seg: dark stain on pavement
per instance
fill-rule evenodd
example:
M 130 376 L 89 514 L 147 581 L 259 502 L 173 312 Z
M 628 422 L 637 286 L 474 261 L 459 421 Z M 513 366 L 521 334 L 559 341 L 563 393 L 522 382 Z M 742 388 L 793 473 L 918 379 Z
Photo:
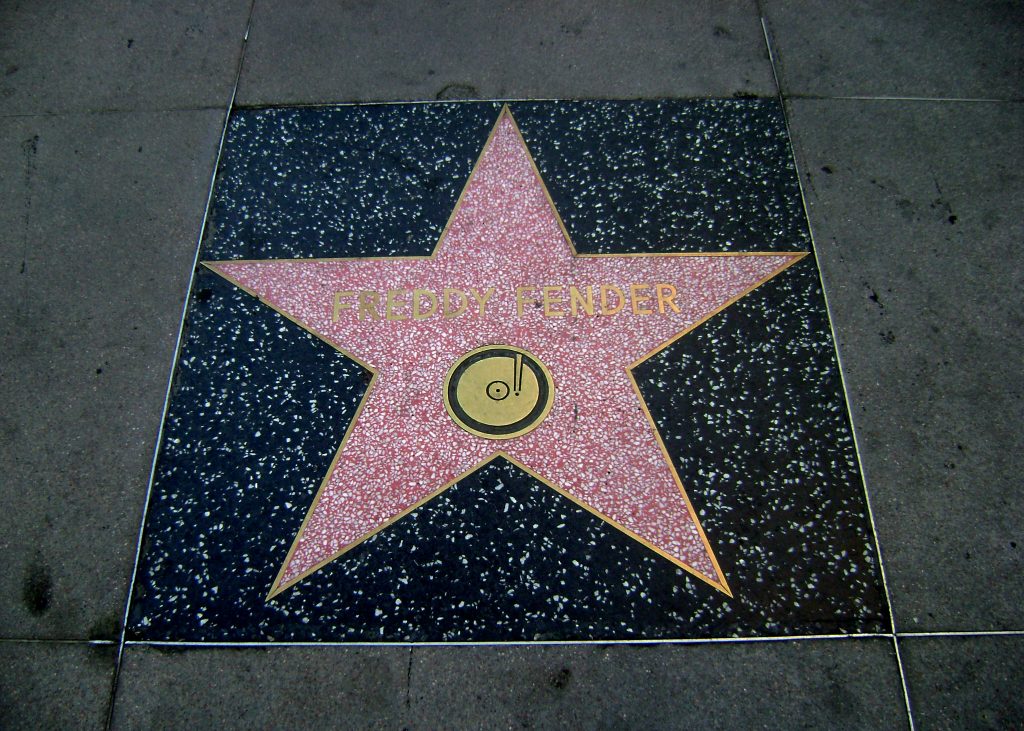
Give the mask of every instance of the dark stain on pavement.
M 49 609 L 52 598 L 52 579 L 49 567 L 38 562 L 29 567 L 23 582 L 22 593 L 23 602 L 33 616 L 41 616 Z
M 480 91 L 474 86 L 470 84 L 458 83 L 450 83 L 441 88 L 437 93 L 436 100 L 448 100 L 480 98 Z
M 559 690 L 564 690 L 570 683 L 572 676 L 571 670 L 567 667 L 564 667 L 551 675 L 549 679 L 550 684 L 555 688 Z

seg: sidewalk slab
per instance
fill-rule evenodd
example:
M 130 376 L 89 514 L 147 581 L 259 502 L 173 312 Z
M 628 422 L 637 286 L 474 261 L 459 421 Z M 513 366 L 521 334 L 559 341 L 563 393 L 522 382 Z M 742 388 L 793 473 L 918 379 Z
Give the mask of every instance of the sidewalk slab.
M 169 366 L 221 127 L 222 111 L 9 118 L 1 122 L 5 171 L 3 198 L 10 201 L 2 247 L 4 292 L 0 293 L 0 397 L 5 405 L 0 421 L 0 471 L 5 477 L 0 497 L 0 547 L 6 559 L 0 582 L 0 632 L 11 638 L 115 639 L 119 632 Z
M 1024 192 L 1021 140 L 1024 135 L 1024 115 L 1017 104 L 956 104 L 795 100 L 789 103 L 799 166 L 805 177 L 811 219 L 840 350 L 862 461 L 871 498 L 898 631 L 1018 630 L 1024 627 L 1024 498 L 1019 488 L 1024 462 L 1019 444 L 1024 408 L 1020 395 L 1020 314 L 1024 276 L 1020 248 L 1024 233 L 1018 206 Z
M 663 1 L 626 5 L 610 2 L 580 4 L 561 2 L 499 6 L 463 0 L 452 3 L 342 4 L 321 0 L 300 4 L 257 3 L 239 90 L 240 105 L 328 102 L 456 99 L 649 98 L 694 96 L 775 95 L 775 86 L 755 2 L 704 2 L 683 4 Z
M 915 722 L 922 731 L 979 728 L 1018 728 L 1024 716 L 1024 702 L 1020 690 L 1024 685 L 1024 673 L 1019 660 L 1024 654 L 1024 636 L 992 636 L 946 637 L 902 637 L 900 645 Z
M 60 2 L 4 3 L 0 12 L 0 115 L 117 110 L 145 110 L 208 106 L 222 108 L 231 92 L 250 7 L 250 0 L 234 0 L 213 4 L 193 1 L 169 3 L 105 0 L 84 5 Z
M 698 645 L 415 648 L 410 676 L 410 729 L 521 728 L 584 728 L 607 729 L 660 728 L 752 729 L 779 728 L 906 729 L 907 722 L 892 645 L 887 639 L 861 639 L 824 642 L 769 642 Z
M 407 681 L 410 650 L 403 647 L 375 648 L 311 647 L 258 649 L 208 649 L 129 646 L 126 650 L 112 729 L 190 728 L 399 729 L 408 726 Z
M 781 85 L 785 95 L 918 97 L 1024 99 L 1024 7 L 1012 1 L 960 2 L 886 2 L 882 0 L 855 3 L 766 1 L 763 7 L 777 59 Z
M 110 702 L 111 686 L 117 650 L 116 646 L 61 643 L 0 642 L 0 727 L 12 731 L 23 729 L 64 728 L 101 729 L 105 726 Z

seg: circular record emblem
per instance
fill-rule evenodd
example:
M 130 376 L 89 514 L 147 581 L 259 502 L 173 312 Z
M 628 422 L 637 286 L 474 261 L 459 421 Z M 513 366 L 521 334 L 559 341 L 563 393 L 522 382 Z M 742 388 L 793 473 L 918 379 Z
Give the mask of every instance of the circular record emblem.
M 503 345 L 489 345 L 472 350 L 460 358 L 447 373 L 443 389 L 445 406 L 455 423 L 467 432 L 490 439 L 508 439 L 522 435 L 536 428 L 548 414 L 553 403 L 554 389 L 551 373 L 533 354 L 519 348 Z

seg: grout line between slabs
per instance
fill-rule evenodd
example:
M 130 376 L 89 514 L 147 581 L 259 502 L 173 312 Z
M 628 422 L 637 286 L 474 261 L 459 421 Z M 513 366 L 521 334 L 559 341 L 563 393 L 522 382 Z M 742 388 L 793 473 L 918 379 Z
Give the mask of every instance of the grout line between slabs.
M 392 99 L 349 101 L 311 102 L 256 102 L 237 104 L 233 109 L 244 110 L 291 108 L 323 108 L 330 107 L 453 104 L 558 102 L 564 102 L 565 98 L 541 97 L 474 98 L 437 100 L 433 99 Z M 77 116 L 115 114 L 156 114 L 221 110 L 220 106 L 204 104 L 161 107 L 116 107 L 96 109 L 83 108 L 52 111 L 48 110 L 6 113 L 0 113 L 0 119 L 51 118 Z M 946 97 L 866 95 L 834 95 L 803 93 L 786 94 L 786 99 L 810 101 L 858 101 L 987 104 L 1024 104 L 1024 98 Z M 612 97 L 577 97 L 571 101 L 607 101 Z M 777 95 L 755 95 L 743 99 L 776 99 Z M 724 98 L 718 95 L 688 97 L 688 98 L 715 100 Z M 643 101 L 671 100 L 678 97 L 645 97 Z
M 98 639 L 94 640 L 74 639 L 21 638 L 0 638 L 0 644 L 36 644 L 59 645 L 75 645 L 98 646 L 114 646 L 118 645 L 118 640 L 110 640 Z
M 335 647 L 407 647 L 411 654 L 419 647 L 454 647 L 465 646 L 508 647 L 537 645 L 566 646 L 609 645 L 618 646 L 728 644 L 877 639 L 894 638 L 890 632 L 873 633 L 759 636 L 735 637 L 645 639 L 535 640 L 477 641 L 454 642 L 450 641 L 372 641 L 219 641 L 125 640 L 125 646 L 142 647 L 240 648 Z M 953 631 L 938 631 L 902 632 L 895 636 L 900 639 L 957 638 L 961 639 L 999 637 L 1024 638 L 1024 630 L 957 630 Z M 119 640 L 101 639 L 63 639 L 0 637 L 0 645 L 32 644 L 50 645 L 119 646 Z
M 203 215 L 193 256 L 191 271 L 182 306 L 177 337 L 172 355 L 162 411 L 154 448 L 137 538 L 134 562 L 130 578 L 122 617 L 121 628 L 111 687 L 109 707 L 105 727 L 108 731 L 112 727 L 116 698 L 126 642 L 127 624 L 136 580 L 141 558 L 141 551 L 157 463 L 160 451 L 176 368 L 184 333 L 184 324 L 210 212 L 217 173 L 244 62 L 255 3 L 251 0 L 245 31 L 241 44 L 240 53 L 233 85 L 224 114 L 224 119 L 211 173 Z
M 1024 98 L 949 97 L 907 96 L 885 95 L 824 95 L 795 93 L 788 94 L 786 98 L 798 100 L 837 101 L 923 102 L 928 103 L 940 102 L 961 103 L 1015 104 L 1024 103 Z
M 963 631 L 940 631 L 902 632 L 897 635 L 900 639 L 907 638 L 963 638 L 986 637 L 1024 637 L 1024 630 L 967 630 Z
M 834 348 L 858 468 L 861 478 L 866 511 L 873 536 L 887 607 L 890 617 L 891 637 L 901 683 L 909 730 L 915 731 L 915 725 L 906 676 L 902 661 L 888 581 L 867 485 L 856 430 L 853 423 L 852 410 L 836 332 L 816 246 L 800 169 L 796 154 L 785 98 L 778 73 L 774 50 L 772 46 L 766 20 L 762 14 L 761 23 L 767 52 L 778 92 L 778 99 L 782 113 L 805 219 L 817 269 Z
M 197 104 L 191 105 L 160 107 L 127 108 L 87 109 L 74 110 L 26 112 L 10 113 L 0 113 L 0 119 L 56 118 L 63 117 L 112 115 L 122 114 L 141 115 L 166 114 L 171 113 L 205 111 L 217 111 L 224 108 L 219 105 L 211 105 Z
M 256 641 L 251 642 L 189 641 L 159 641 L 128 640 L 125 645 L 155 647 L 230 648 L 311 647 L 336 647 L 369 648 L 382 647 L 409 648 L 411 652 L 418 648 L 433 647 L 498 647 L 543 646 L 575 647 L 582 646 L 638 646 L 671 645 L 741 644 L 823 641 L 849 641 L 892 638 L 888 633 L 788 635 L 762 637 L 654 639 L 539 640 L 406 642 L 394 641 L 362 642 L 356 641 Z
M 571 646 L 580 645 L 617 645 L 636 646 L 666 644 L 725 644 L 779 642 L 819 640 L 845 640 L 894 638 L 973 638 L 996 637 L 1024 637 L 1024 630 L 965 630 L 959 631 L 914 632 L 894 634 L 889 632 L 729 637 L 641 639 L 516 640 L 480 641 L 290 641 L 229 641 L 127 640 L 125 645 L 138 646 L 240 647 L 288 647 L 295 646 L 408 647 L 412 649 L 420 647 L 459 646 L 502 646 L 547 645 Z M 102 644 L 111 641 L 97 641 Z
M 271 109 L 323 108 L 373 106 L 444 105 L 477 104 L 520 104 L 553 102 L 566 103 L 622 101 L 622 98 L 597 96 L 565 98 L 549 97 L 498 97 L 451 99 L 392 99 L 349 101 L 305 102 L 255 102 L 238 104 L 235 108 L 243 111 Z M 770 100 L 775 99 L 775 95 L 755 95 L 736 98 L 724 97 L 719 94 L 715 95 L 685 97 L 691 100 L 717 101 L 722 100 L 735 102 L 756 99 Z M 625 101 L 646 102 L 652 103 L 677 100 L 681 97 L 669 96 L 653 96 L 640 98 L 629 98 Z

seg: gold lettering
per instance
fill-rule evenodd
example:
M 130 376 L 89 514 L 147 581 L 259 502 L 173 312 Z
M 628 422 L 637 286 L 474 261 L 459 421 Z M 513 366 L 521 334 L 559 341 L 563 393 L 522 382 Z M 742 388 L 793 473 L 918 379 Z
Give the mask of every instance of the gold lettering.
M 432 292 L 428 290 L 414 289 L 412 296 L 412 313 L 413 319 L 418 320 L 426 319 L 433 315 L 437 310 L 438 301 L 436 295 Z M 430 302 L 429 309 L 424 311 L 420 307 L 421 298 L 425 296 Z
M 349 302 L 342 302 L 343 298 L 353 297 L 356 293 L 353 291 L 344 290 L 346 291 L 337 291 L 334 293 L 333 308 L 333 313 L 332 322 L 338 322 L 342 310 L 351 309 L 354 303 Z
M 651 286 L 647 284 L 630 284 L 630 295 L 633 314 L 638 315 L 646 315 L 653 314 L 653 310 L 645 308 L 639 306 L 651 299 L 650 295 L 641 294 L 641 290 L 647 289 Z
M 677 295 L 677 290 L 672 284 L 656 284 L 656 290 L 659 312 L 664 313 L 666 304 L 676 313 L 681 313 L 680 309 L 674 300 Z
M 404 315 L 397 311 L 397 308 L 409 304 L 405 300 L 401 300 L 397 297 L 408 290 L 389 290 L 386 295 L 385 314 L 385 319 L 392 321 L 408 320 L 408 316 Z
M 600 290 L 601 314 L 608 315 L 617 313 L 623 309 L 625 302 L 625 296 L 623 290 L 615 285 L 609 285 L 601 284 Z M 615 292 L 618 301 L 613 310 L 609 305 L 608 300 L 609 292 Z
M 482 317 L 485 315 L 486 305 L 490 298 L 495 293 L 495 287 L 490 287 L 482 293 L 478 293 L 473 287 L 469 289 L 470 294 L 475 298 L 478 304 L 478 314 Z
M 373 291 L 360 291 L 358 297 L 358 319 L 364 319 L 363 315 L 365 314 L 367 319 L 380 320 L 381 318 L 378 308 L 380 303 L 380 293 Z
M 525 296 L 527 292 L 536 292 L 536 286 L 532 285 L 524 285 L 516 288 L 516 297 L 517 315 L 522 318 L 524 311 L 524 305 L 527 303 L 531 303 L 536 304 L 538 301 L 535 296 Z
M 560 317 L 565 315 L 565 312 L 552 309 L 552 306 L 563 302 L 561 295 L 562 286 L 542 286 L 543 308 L 543 313 L 545 317 Z
M 465 312 L 468 307 L 468 299 L 463 291 L 447 288 L 443 288 L 443 309 L 445 318 L 453 318 Z M 451 309 L 451 295 L 457 295 L 461 299 L 458 309 Z
M 592 287 L 588 286 L 584 288 L 585 298 L 578 288 L 574 286 L 570 286 L 569 291 L 570 307 L 570 311 L 573 316 L 577 316 L 579 306 L 587 315 L 594 315 L 594 304 Z

